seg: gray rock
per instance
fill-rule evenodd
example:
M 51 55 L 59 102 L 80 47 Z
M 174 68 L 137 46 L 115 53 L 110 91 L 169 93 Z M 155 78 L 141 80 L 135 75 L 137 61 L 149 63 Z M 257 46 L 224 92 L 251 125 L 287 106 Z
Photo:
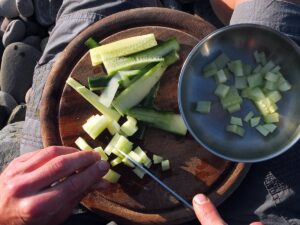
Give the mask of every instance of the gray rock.
M 32 88 L 31 88 L 26 92 L 25 99 L 25 103 L 28 104 L 32 94 Z
M 0 106 L 2 106 L 6 108 L 8 115 L 12 112 L 12 111 L 17 105 L 17 103 L 15 99 L 9 94 L 3 91 L 0 91 Z
M 44 38 L 41 42 L 41 46 L 40 46 L 42 51 L 44 51 L 49 39 L 49 37 Z
M 116 222 L 112 221 L 106 224 L 107 225 L 118 225 Z
M 37 49 L 38 50 L 40 50 L 41 42 L 42 41 L 40 37 L 38 36 L 30 36 L 26 37 L 23 41 L 23 43 L 27 44 Z
M 43 37 L 47 35 L 47 30 L 43 27 L 34 21 L 30 20 L 29 20 L 25 22 L 24 22 L 26 26 L 26 36 L 39 36 Z
M 20 41 L 24 38 L 26 30 L 25 24 L 20 20 L 13 20 L 8 26 L 3 36 L 2 42 L 5 47 L 12 43 Z
M 32 0 L 15 0 L 16 2 L 16 4 L 19 14 L 23 16 L 24 17 L 29 17 L 33 15 L 34 11 L 33 3 Z
M 0 0 L 0 15 L 4 17 L 13 18 L 18 16 L 19 14 L 16 3 L 16 0 Z
M 0 130 L 5 126 L 9 115 L 7 111 L 6 107 L 0 105 Z
M 25 104 L 21 104 L 14 108 L 7 122 L 7 124 L 11 124 L 16 122 L 23 121 L 25 120 L 26 110 L 26 106 Z
M 22 43 L 18 42 L 10 45 L 6 48 L 3 55 L 2 60 L 0 75 L 0 79 L 1 89 L 6 92 L 10 94 L 15 98 L 18 103 L 21 103 L 25 101 L 25 95 L 27 91 L 32 85 L 33 72 L 36 65 L 41 55 L 41 52 L 37 50 L 33 47 L 29 45 Z
M 11 124 L 5 127 L 1 130 L 0 131 L 0 171 L 4 169 L 4 167 L 14 159 L 20 155 L 20 144 L 21 134 L 23 127 L 24 122 L 22 121 L 23 122 L 19 122 Z
M 36 19 L 40 25 L 47 26 L 54 24 L 58 11 L 63 1 L 64 0 L 33 0 Z

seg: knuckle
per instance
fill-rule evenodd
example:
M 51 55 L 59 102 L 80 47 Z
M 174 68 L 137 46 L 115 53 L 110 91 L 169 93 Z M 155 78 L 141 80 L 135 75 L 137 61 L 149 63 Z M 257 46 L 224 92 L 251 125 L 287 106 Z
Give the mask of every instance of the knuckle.
M 67 160 L 63 157 L 59 157 L 59 158 L 53 161 L 50 165 L 50 170 L 52 173 L 56 173 L 56 172 L 64 170 L 64 169 L 67 164 Z
M 39 216 L 40 216 L 39 207 L 30 199 L 23 199 L 25 200 L 21 201 L 19 208 L 21 216 L 25 218 L 33 218 Z
M 52 146 L 48 147 L 44 149 L 45 153 L 46 154 L 50 157 L 54 158 L 55 157 L 59 156 L 59 149 L 61 149 L 57 146 Z
M 17 180 L 10 181 L 7 183 L 6 182 L 7 195 L 11 197 L 15 197 L 19 195 L 24 189 L 24 187 L 23 183 Z

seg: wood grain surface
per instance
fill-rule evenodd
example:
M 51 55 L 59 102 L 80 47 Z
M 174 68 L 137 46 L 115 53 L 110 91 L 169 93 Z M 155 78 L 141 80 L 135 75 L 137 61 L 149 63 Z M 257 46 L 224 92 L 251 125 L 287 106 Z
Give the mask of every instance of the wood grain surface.
M 98 73 L 104 69 L 100 66 L 93 68 L 83 43 L 90 35 L 102 43 L 106 43 L 140 34 L 154 33 L 159 42 L 175 35 L 181 44 L 180 61 L 168 69 L 162 78 L 160 88 L 155 102 L 161 109 L 178 112 L 177 93 L 177 85 L 181 67 L 188 54 L 201 38 L 210 33 L 214 28 L 206 22 L 200 19 L 184 13 L 172 10 L 156 8 L 146 8 L 122 12 L 103 19 L 86 30 L 70 43 L 54 66 L 48 79 L 43 93 L 41 109 L 42 135 L 45 146 L 54 145 L 75 146 L 74 142 L 78 136 L 82 136 L 94 147 L 106 145 L 111 137 L 108 133 L 103 133 L 96 141 L 92 141 L 83 131 L 81 125 L 92 115 L 98 113 L 93 107 L 69 87 L 65 85 L 65 81 L 69 75 L 86 85 L 88 76 Z M 155 154 L 161 155 L 170 160 L 172 170 L 162 173 L 158 166 L 153 166 L 153 172 L 172 188 L 190 202 L 195 194 L 200 192 L 205 193 L 218 205 L 225 200 L 235 189 L 243 179 L 248 169 L 245 164 L 230 162 L 219 158 L 211 154 L 201 146 L 189 135 L 185 137 L 179 137 L 154 128 L 148 128 L 144 140 L 138 143 L 144 150 L 148 151 L 150 155 Z M 85 206 L 105 217 L 129 224 L 179 224 L 194 219 L 193 213 L 184 208 L 180 203 L 147 176 L 142 180 L 138 179 L 126 166 L 120 166 L 114 169 L 122 174 L 119 184 L 113 185 L 108 189 L 95 191 L 87 195 L 82 202 Z

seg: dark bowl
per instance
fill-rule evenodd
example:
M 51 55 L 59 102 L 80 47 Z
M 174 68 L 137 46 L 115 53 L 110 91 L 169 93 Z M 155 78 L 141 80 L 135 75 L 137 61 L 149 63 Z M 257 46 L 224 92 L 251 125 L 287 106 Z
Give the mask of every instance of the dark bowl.
M 180 111 L 189 131 L 197 141 L 211 152 L 225 159 L 241 162 L 256 162 L 270 159 L 283 153 L 296 143 L 300 136 L 300 51 L 298 46 L 288 38 L 279 32 L 264 26 L 249 24 L 239 24 L 220 29 L 209 35 L 196 45 L 187 58 L 181 71 L 179 82 L 178 94 Z M 219 53 L 223 52 L 233 60 L 238 59 L 253 66 L 255 64 L 253 53 L 255 50 L 264 51 L 269 59 L 281 66 L 281 72 L 292 85 L 292 89 L 282 94 L 283 98 L 278 103 L 280 120 L 274 133 L 264 137 L 255 129 L 244 123 L 245 133 L 243 138 L 225 131 L 225 127 L 229 124 L 230 114 L 223 110 L 218 98 L 213 94 L 216 87 L 215 79 L 203 77 L 202 73 L 203 67 L 216 58 Z M 210 114 L 203 114 L 195 112 L 194 107 L 195 101 L 206 100 L 212 101 L 212 108 Z M 240 111 L 232 114 L 234 116 L 244 117 L 251 110 L 258 114 L 258 112 L 252 103 L 248 100 L 244 100 Z

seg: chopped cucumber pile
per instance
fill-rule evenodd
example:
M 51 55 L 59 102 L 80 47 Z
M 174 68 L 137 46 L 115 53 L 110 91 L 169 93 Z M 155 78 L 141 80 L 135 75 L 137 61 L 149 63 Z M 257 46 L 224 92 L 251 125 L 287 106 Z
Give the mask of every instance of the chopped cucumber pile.
M 243 122 L 247 123 L 251 127 L 255 128 L 262 136 L 267 136 L 275 131 L 277 127 L 276 123 L 280 122 L 280 116 L 277 104 L 283 97 L 283 93 L 290 90 L 292 87 L 282 74 L 280 65 L 276 65 L 272 60 L 269 60 L 264 52 L 255 51 L 253 55 L 256 64 L 253 67 L 242 62 L 242 60 L 232 60 L 222 52 L 217 58 L 202 68 L 203 77 L 212 78 L 216 81 L 216 86 L 214 93 L 218 98 L 224 110 L 228 111 L 231 114 L 240 111 L 243 103 L 245 99 L 250 100 L 256 108 L 259 113 L 256 115 L 252 110 L 245 115 L 241 115 L 241 117 L 231 116 L 229 123 L 225 129 L 228 132 L 241 136 L 245 136 L 245 131 Z M 196 102 L 195 112 L 206 114 L 211 112 L 211 106 L 213 102 L 205 100 Z
M 92 66 L 103 66 L 107 73 L 88 77 L 88 88 L 84 86 L 74 79 L 70 77 L 65 82 L 99 111 L 99 114 L 93 115 L 82 125 L 82 128 L 92 140 L 95 140 L 103 134 L 112 136 L 109 142 L 103 149 L 101 145 L 93 148 L 80 136 L 75 142 L 79 149 L 87 151 L 94 151 L 100 154 L 102 160 L 109 161 L 111 167 L 117 168 L 123 165 L 132 168 L 132 172 L 138 177 L 142 179 L 145 174 L 139 167 L 136 167 L 134 162 L 149 169 L 154 164 L 159 164 L 162 171 L 170 170 L 170 161 L 161 156 L 154 154 L 150 157 L 142 148 L 134 143 L 135 138 L 141 139 L 144 135 L 147 126 L 158 128 L 177 135 L 186 135 L 187 129 L 180 115 L 172 112 L 158 111 L 153 102 L 159 87 L 159 82 L 164 73 L 168 68 L 179 60 L 179 55 L 180 45 L 174 37 L 158 44 L 153 33 L 144 35 L 131 37 L 103 45 L 99 45 L 94 39 L 90 38 L 84 44 L 89 48 L 91 61 Z M 117 183 L 121 175 L 110 168 L 109 172 L 102 178 L 112 183 Z M 216 61 L 217 68 L 225 66 L 229 59 L 223 54 Z M 217 70 L 219 83 L 224 83 L 227 79 L 227 75 L 221 70 Z M 210 104 L 203 105 L 199 102 L 199 109 L 206 113 L 210 112 Z M 226 95 L 224 88 L 221 86 L 217 92 L 221 97 Z M 274 92 L 271 99 L 278 99 L 278 95 Z

